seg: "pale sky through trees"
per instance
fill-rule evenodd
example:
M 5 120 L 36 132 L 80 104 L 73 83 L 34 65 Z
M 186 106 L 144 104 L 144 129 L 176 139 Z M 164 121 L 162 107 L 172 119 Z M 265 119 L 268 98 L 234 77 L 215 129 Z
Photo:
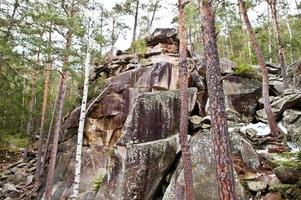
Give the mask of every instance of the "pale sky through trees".
M 155 20 L 153 25 L 152 30 L 156 28 L 166 28 L 175 27 L 175 24 L 171 24 L 171 22 L 173 18 L 177 14 L 177 10 L 176 6 L 177 0 L 162 0 L 161 5 L 163 6 L 162 7 L 156 15 L 156 20 Z M 131 42 L 132 34 L 132 30 L 128 30 L 126 34 L 126 40 L 122 37 L 120 37 L 116 44 L 117 49 L 119 49 L 124 50 L 129 48 Z M 255 19 L 256 21 L 257 16 L 261 14 L 267 10 L 267 6 L 265 3 L 259 6 L 257 6 L 255 10 L 249 11 L 249 16 L 252 22 L 252 23 L 256 23 Z M 101 0 L 96 0 L 97 2 L 101 2 L 107 9 L 111 9 L 116 3 L 122 2 L 125 0 L 109 0 L 105 1 Z M 132 16 L 126 16 L 125 15 L 124 20 L 131 29 L 133 26 L 134 21 L 134 17 Z M 286 0 L 289 2 L 290 6 L 290 13 L 296 13 L 296 7 L 294 1 L 295 0 Z M 140 1 L 146 3 L 149 1 L 147 0 L 142 0 Z M 233 2 L 237 3 L 237 1 L 233 0 Z

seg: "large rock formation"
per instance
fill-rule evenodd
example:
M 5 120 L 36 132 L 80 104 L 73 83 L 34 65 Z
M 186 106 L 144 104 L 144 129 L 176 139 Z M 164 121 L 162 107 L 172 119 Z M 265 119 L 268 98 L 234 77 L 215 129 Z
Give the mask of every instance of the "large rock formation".
M 80 199 L 87 200 L 101 199 L 106 200 L 121 200 L 184 199 L 183 178 L 183 171 L 179 141 L 180 95 L 179 91 L 178 54 L 178 41 L 175 29 L 156 29 L 153 35 L 146 39 L 147 47 L 144 54 L 132 54 L 128 51 L 118 51 L 116 56 L 95 69 L 95 73 L 91 77 L 91 85 L 96 84 L 102 73 L 106 75 L 107 88 L 102 96 L 94 101 L 87 115 L 84 133 L 84 139 L 82 169 L 80 184 Z M 230 127 L 230 144 L 236 172 L 236 188 L 239 199 L 259 198 L 263 195 L 279 196 L 279 190 L 270 189 L 274 183 L 271 178 L 276 176 L 272 170 L 275 166 L 268 168 L 265 162 L 269 158 L 259 157 L 256 148 L 268 149 L 268 151 L 287 151 L 286 147 L 273 144 L 269 146 L 268 140 L 260 141 L 264 137 L 269 137 L 266 133 L 266 123 L 258 123 L 259 120 L 265 122 L 260 101 L 261 93 L 261 83 L 251 78 L 238 76 L 233 74 L 234 63 L 226 59 L 221 59 L 221 65 L 226 102 L 226 109 Z M 218 199 L 216 176 L 214 165 L 213 149 L 210 128 L 211 121 L 209 115 L 206 84 L 205 80 L 206 68 L 203 64 L 203 60 L 189 57 L 189 123 L 190 145 L 192 156 L 192 164 L 196 199 Z M 60 135 L 58 158 L 53 196 L 54 200 L 65 199 L 71 195 L 74 173 L 75 153 L 78 123 L 81 108 L 77 107 L 64 120 Z M 289 130 L 296 130 L 300 121 L 300 95 L 287 92 L 281 97 L 270 97 L 274 100 L 272 106 L 279 120 L 283 119 L 284 126 Z M 279 75 L 279 69 L 275 67 L 269 67 L 269 72 L 273 74 L 272 79 Z M 271 88 L 275 95 L 281 90 L 275 88 L 272 83 Z M 261 173 L 253 174 L 255 170 Z M 298 135 L 296 132 L 290 135 Z

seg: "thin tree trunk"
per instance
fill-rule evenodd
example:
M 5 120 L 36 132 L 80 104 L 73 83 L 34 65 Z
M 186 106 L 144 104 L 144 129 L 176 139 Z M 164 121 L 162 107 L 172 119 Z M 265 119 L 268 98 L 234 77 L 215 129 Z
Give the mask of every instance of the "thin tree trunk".
M 234 180 L 233 164 L 230 157 L 229 142 L 229 138 L 227 120 L 225 110 L 225 104 L 223 88 L 221 76 L 218 52 L 216 40 L 215 23 L 214 15 L 211 1 L 207 1 L 203 0 L 200 7 L 201 8 L 202 24 L 203 33 L 204 51 L 206 63 L 206 75 L 210 105 L 210 111 L 213 135 L 214 154 L 215 158 L 216 173 L 216 177 L 219 189 L 219 194 L 220 200 L 235 200 L 236 198 Z
M 160 0 L 156 0 L 154 7 L 153 14 L 152 12 L 152 17 L 149 23 L 148 28 L 148 32 L 150 32 L 152 27 L 156 12 L 158 7 L 159 1 Z
M 31 98 L 29 106 L 29 117 L 27 125 L 26 133 L 27 135 L 30 139 L 31 141 L 32 137 L 31 133 L 33 121 L 34 107 L 35 102 L 36 88 L 36 78 L 37 74 L 35 71 L 34 74 L 32 81 L 32 85 Z M 26 161 L 27 159 L 28 149 L 27 146 L 24 150 L 24 154 L 23 157 Z
M 272 17 L 274 24 L 275 33 L 278 45 L 278 56 L 281 67 L 281 71 L 283 80 L 283 83 L 284 89 L 287 89 L 289 85 L 288 84 L 287 76 L 286 72 L 285 59 L 285 54 L 284 45 L 281 36 L 280 30 L 280 26 L 277 15 L 276 2 L 276 0 L 267 0 L 270 6 Z
M 48 55 L 48 65 L 45 72 L 44 90 L 43 99 L 42 112 L 41 116 L 40 131 L 38 144 L 38 148 L 37 167 L 35 176 L 36 180 L 36 187 L 39 187 L 40 183 L 40 179 L 42 152 L 44 136 L 45 117 L 47 108 L 47 104 L 49 89 L 50 71 L 52 67 L 51 54 L 51 52 L 49 52 Z M 51 34 L 51 29 L 49 32 L 48 44 L 48 48 L 52 47 L 51 46 L 52 37 Z
M 36 92 L 36 85 L 37 73 L 35 70 L 34 75 L 32 81 L 31 99 L 30 101 L 29 110 L 29 118 L 26 131 L 27 135 L 30 136 L 31 134 L 32 127 L 33 121 L 33 116 L 35 100 Z M 39 65 L 40 57 L 40 49 L 38 49 L 37 56 L 37 62 L 36 60 L 37 65 Z
M 82 150 L 83 136 L 84 128 L 86 113 L 87 99 L 88 95 L 89 79 L 89 69 L 91 56 L 90 49 L 90 25 L 89 23 L 88 32 L 87 52 L 86 54 L 85 65 L 84 63 L 85 71 L 84 84 L 83 97 L 81 107 L 81 111 L 79 123 L 78 134 L 77 148 L 76 152 L 75 165 L 76 163 L 75 169 L 75 173 L 73 190 L 73 194 L 72 199 L 76 200 L 78 197 L 79 191 L 79 187 L 81 171 L 81 158 Z
M 47 158 L 47 154 L 49 145 L 51 138 L 52 129 L 55 115 L 57 106 L 58 95 L 57 95 L 54 102 L 53 101 L 52 112 L 53 110 L 52 114 L 51 121 L 50 123 L 48 132 L 47 137 L 45 144 L 44 154 L 43 155 L 43 159 L 41 165 L 41 170 L 40 174 L 42 175 L 44 173 L 46 160 Z
M 181 99 L 180 132 L 180 141 L 182 152 L 182 157 L 184 169 L 184 176 L 186 196 L 186 200 L 194 200 L 193 187 L 193 178 L 191 165 L 190 150 L 187 137 L 188 127 L 188 78 L 187 59 L 186 36 L 185 30 L 184 11 L 184 7 L 183 0 L 178 0 L 179 22 L 179 30 L 180 46 L 179 50 L 180 62 L 179 61 L 180 69 L 179 75 L 180 77 L 180 87 Z
M 298 4 L 297 0 L 295 0 L 296 10 L 297 8 L 297 13 L 299 16 L 300 12 L 298 8 Z
M 269 57 L 269 62 L 272 63 L 273 63 L 273 57 L 272 53 L 273 55 L 272 48 L 272 34 L 270 24 L 270 15 L 269 8 L 267 9 L 268 11 L 268 35 L 269 41 L 268 39 L 269 44 L 268 42 L 269 55 L 270 59 Z
M 264 107 L 265 111 L 267 115 L 268 123 L 271 131 L 271 135 L 273 136 L 277 136 L 278 134 L 278 127 L 274 116 L 271 107 L 269 97 L 269 78 L 268 73 L 263 55 L 260 48 L 258 44 L 254 33 L 250 22 L 248 17 L 246 8 L 245 8 L 243 0 L 239 0 L 239 5 L 247 28 L 250 40 L 252 42 L 253 48 L 256 54 L 262 74 L 262 91 Z
M 292 40 L 293 36 L 291 27 L 289 21 L 288 16 L 286 16 L 286 23 L 288 30 L 289 35 L 290 47 L 290 62 L 293 63 L 293 57 L 292 44 Z
M 112 25 L 111 40 L 111 46 L 110 55 L 111 53 L 110 57 L 114 56 L 113 55 L 115 42 L 115 26 L 116 20 L 114 17 L 112 20 Z
M 137 26 L 138 22 L 138 18 L 139 6 L 140 0 L 136 0 L 136 6 L 134 20 L 133 34 L 132 43 L 136 40 Z
M 53 135 L 53 139 L 51 155 L 47 178 L 45 196 L 45 200 L 51 200 L 52 194 L 53 184 L 54 178 L 54 174 L 56 162 L 58 145 L 60 128 L 62 117 L 65 96 L 67 84 L 67 80 L 69 76 L 67 71 L 63 71 L 60 82 L 60 86 L 58 96 L 56 113 L 55 122 L 55 127 Z M 67 39 L 66 44 L 66 48 L 65 48 L 67 51 L 71 48 L 72 33 L 69 29 L 66 36 Z M 65 66 L 69 65 L 69 56 L 67 52 L 64 58 L 64 64 Z

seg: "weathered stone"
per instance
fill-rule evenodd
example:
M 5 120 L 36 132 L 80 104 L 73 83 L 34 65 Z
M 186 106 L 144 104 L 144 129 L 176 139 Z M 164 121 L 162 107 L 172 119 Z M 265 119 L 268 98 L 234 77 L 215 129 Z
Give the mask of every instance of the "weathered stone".
M 179 80 L 178 71 L 176 68 L 175 69 L 171 63 L 164 63 L 160 62 L 162 63 L 156 63 L 152 72 L 151 77 L 151 86 L 154 91 L 161 90 L 175 90 L 179 87 L 178 84 Z
M 301 92 L 297 93 L 291 94 L 286 95 L 281 98 L 274 100 L 271 106 L 273 113 L 278 121 L 279 120 L 280 120 L 282 114 L 285 110 L 295 108 L 300 108 L 301 102 Z M 257 119 L 262 121 L 265 122 L 267 121 L 267 117 L 263 109 L 256 111 L 256 117 Z
M 290 184 L 295 184 L 301 177 L 301 166 L 300 164 L 296 164 L 292 165 L 288 164 L 286 165 L 282 165 L 274 169 L 274 171 L 277 177 L 281 182 L 281 183 Z
M 153 141 L 163 139 L 175 134 L 178 130 L 180 117 L 180 95 L 179 91 L 168 91 L 164 92 L 143 93 L 138 96 L 133 110 L 129 115 L 124 125 L 122 143 L 141 143 Z M 193 111 L 192 110 L 196 102 L 196 88 L 189 88 L 189 111 Z
M 19 192 L 16 188 L 15 185 L 8 183 L 6 185 L 5 183 L 2 190 L 2 194 L 3 192 L 5 194 L 6 192 L 6 194 L 14 191 Z
M 190 141 L 190 147 L 192 167 L 193 177 L 194 191 L 195 199 L 199 199 L 214 200 L 219 199 L 218 191 L 218 187 L 216 179 L 216 173 L 214 165 L 214 155 L 211 134 L 210 132 L 199 132 L 193 136 Z M 184 178 L 182 160 L 173 175 L 170 183 L 164 194 L 163 200 L 168 200 L 185 199 Z M 248 199 L 238 179 L 236 179 L 236 183 L 237 199 L 243 200 Z
M 190 122 L 195 125 L 200 125 L 202 122 L 202 118 L 201 117 L 197 115 L 192 115 L 194 116 L 190 116 L 189 119 Z
M 111 174 L 108 174 L 109 178 L 105 178 L 103 184 L 99 190 L 96 199 L 102 199 L 134 200 L 143 199 L 147 200 L 154 199 L 153 197 L 166 171 L 173 162 L 180 149 L 178 135 L 174 135 L 174 136 L 164 139 L 151 142 L 136 144 L 127 147 L 119 146 L 116 153 L 114 167 Z
M 275 92 L 274 93 L 278 95 L 283 94 L 284 90 L 283 83 L 282 81 L 274 80 L 275 81 L 270 81 L 270 85 L 271 89 Z
M 256 112 L 257 102 L 261 95 L 261 84 L 255 80 L 253 79 L 236 76 L 228 76 L 223 80 L 223 84 L 225 96 L 225 102 L 226 108 L 236 111 L 236 112 L 241 114 L 241 115 L 240 119 L 247 122 L 251 122 L 252 121 L 254 117 Z
M 245 140 L 241 140 L 241 152 L 242 158 L 247 167 L 255 171 L 259 168 L 260 164 L 259 158 L 256 152 L 253 147 L 249 142 Z
M 33 175 L 29 175 L 28 177 L 27 175 L 26 181 L 26 185 L 30 185 L 33 181 L 34 177 Z
M 288 78 L 289 84 L 293 86 L 296 89 L 300 90 L 301 86 L 301 63 L 300 61 L 296 63 L 295 63 L 287 68 L 288 70 Z
M 261 123 L 263 122 L 259 122 L 255 124 L 249 124 L 240 128 L 240 132 L 247 135 L 252 137 L 259 136 L 266 136 L 270 134 L 270 129 L 268 125 L 269 124 Z
M 155 46 L 160 43 L 167 44 L 173 44 L 176 39 L 177 34 L 176 29 L 170 28 L 157 28 L 152 34 L 149 38 L 146 38 L 147 44 L 150 46 Z
M 113 149 L 108 148 L 101 146 L 83 146 L 82 153 L 82 165 L 80 185 L 80 193 L 88 191 L 92 188 L 95 180 L 99 175 L 101 169 L 106 169 L 110 164 L 111 166 L 110 159 L 113 153 Z M 62 195 L 66 191 L 72 194 L 71 188 L 74 177 L 75 154 L 77 137 L 75 137 L 72 139 L 60 144 L 59 155 L 55 172 L 54 183 L 55 183 L 53 191 L 55 195 L 54 199 L 60 199 Z M 61 146 L 65 145 L 65 147 Z
M 256 181 L 246 181 L 248 187 L 251 191 L 258 192 L 266 189 L 268 185 L 268 182 L 267 181 L 263 181 L 260 180 Z
M 220 59 L 220 63 L 221 73 L 224 74 L 233 74 L 234 72 L 234 70 L 232 70 L 236 67 L 236 63 L 235 63 L 232 61 L 226 58 L 222 58 Z
M 266 194 L 263 198 L 262 196 L 262 200 L 283 200 L 283 198 L 282 198 L 280 193 L 278 192 L 273 192 Z
M 283 119 L 284 123 L 286 126 L 293 123 L 300 117 L 301 117 L 301 110 L 289 109 L 288 109 L 284 111 L 283 115 Z

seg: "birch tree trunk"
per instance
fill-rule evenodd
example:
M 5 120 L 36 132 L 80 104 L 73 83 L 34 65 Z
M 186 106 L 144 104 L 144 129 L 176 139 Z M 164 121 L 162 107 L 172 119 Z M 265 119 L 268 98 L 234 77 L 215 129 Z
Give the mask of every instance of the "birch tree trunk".
M 200 3 L 202 22 L 203 36 L 204 50 L 206 65 L 206 77 L 208 89 L 208 93 L 210 104 L 210 111 L 212 127 L 214 152 L 216 173 L 216 178 L 219 190 L 219 200 L 235 200 L 236 198 L 234 179 L 233 164 L 230 155 L 230 150 L 227 120 L 225 109 L 225 104 L 223 87 L 221 77 L 219 58 L 216 40 L 215 23 L 215 18 L 212 6 L 212 2 L 207 0 L 202 0 Z
M 182 157 L 184 169 L 184 176 L 186 196 L 186 200 L 194 200 L 193 187 L 193 178 L 191 165 L 190 150 L 187 137 L 188 127 L 188 78 L 187 59 L 186 36 L 184 16 L 184 7 L 183 0 L 178 0 L 179 24 L 179 34 L 180 42 L 179 53 L 180 59 L 179 63 L 180 69 L 179 73 L 180 79 L 180 92 L 181 96 L 180 127 L 180 141 L 182 152 Z
M 78 198 L 81 169 L 81 156 L 82 152 L 83 134 L 85 121 L 88 92 L 89 82 L 89 69 L 91 56 L 90 49 L 90 25 L 88 28 L 88 36 L 87 49 L 84 67 L 85 67 L 84 87 L 83 92 L 83 97 L 81 106 L 81 110 L 79 123 L 78 134 L 78 138 L 76 152 L 75 165 L 76 163 L 75 169 L 75 173 L 73 189 L 73 194 L 72 199 L 76 200 Z
M 258 44 L 254 33 L 250 22 L 247 13 L 247 11 L 244 5 L 244 1 L 242 0 L 238 0 L 239 2 L 240 9 L 243 16 L 244 21 L 247 27 L 248 32 L 251 43 L 252 41 L 253 48 L 256 54 L 262 74 L 262 93 L 265 112 L 266 112 L 269 126 L 271 131 L 271 135 L 273 136 L 277 136 L 279 131 L 278 128 L 276 121 L 271 108 L 269 97 L 269 78 L 267 69 L 263 54 Z

